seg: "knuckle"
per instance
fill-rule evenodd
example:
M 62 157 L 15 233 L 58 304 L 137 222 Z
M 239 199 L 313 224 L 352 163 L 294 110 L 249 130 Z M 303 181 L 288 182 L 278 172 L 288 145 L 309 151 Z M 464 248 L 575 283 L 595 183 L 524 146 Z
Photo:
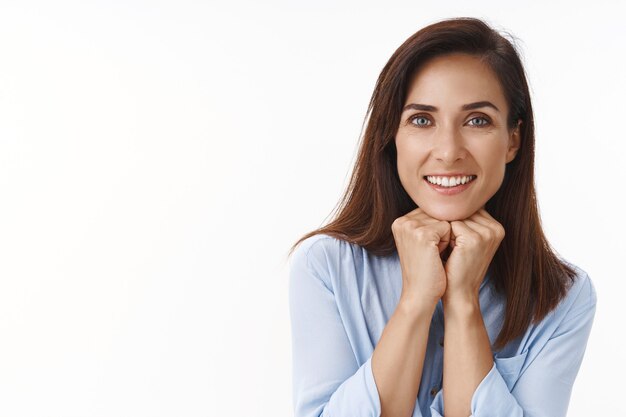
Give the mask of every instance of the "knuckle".
M 397 218 L 393 221 L 391 226 L 392 228 L 392 230 L 398 230 L 401 226 L 404 221 L 404 217 L 401 217 Z
M 424 226 L 426 227 L 418 227 L 414 229 L 413 234 L 416 239 L 420 241 L 426 240 L 426 238 L 430 236 L 431 232 L 428 228 L 428 227 Z

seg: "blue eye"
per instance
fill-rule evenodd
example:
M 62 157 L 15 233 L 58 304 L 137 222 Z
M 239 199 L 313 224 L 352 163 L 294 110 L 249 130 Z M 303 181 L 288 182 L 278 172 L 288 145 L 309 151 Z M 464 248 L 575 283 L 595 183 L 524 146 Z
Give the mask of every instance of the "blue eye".
M 419 122 L 415 123 L 411 123 L 414 125 L 418 127 L 423 127 L 428 126 L 429 119 L 424 116 L 418 115 L 411 117 L 410 120 L 412 122 L 417 120 Z
M 430 126 L 432 123 L 428 117 L 421 115 L 415 115 L 408 120 L 415 126 L 420 128 Z M 491 125 L 491 121 L 487 118 L 482 116 L 478 116 L 471 118 L 469 122 L 469 126 L 474 127 L 485 127 Z
M 491 124 L 489 120 L 487 118 L 483 117 L 474 117 L 469 121 L 479 120 L 483 121 L 479 124 L 478 125 L 474 123 L 469 126 L 478 127 L 483 127 L 488 125 Z

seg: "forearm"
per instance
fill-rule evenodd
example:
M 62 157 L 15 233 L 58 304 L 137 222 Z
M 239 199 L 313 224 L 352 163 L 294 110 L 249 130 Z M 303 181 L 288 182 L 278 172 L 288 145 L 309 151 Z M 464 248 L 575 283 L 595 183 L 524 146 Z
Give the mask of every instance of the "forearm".
M 443 298 L 445 335 L 444 352 L 443 390 L 445 417 L 467 417 L 471 415 L 470 405 L 473 394 L 480 383 L 493 367 L 493 358 L 489 338 L 483 320 L 477 296 L 473 297 Z
M 372 356 L 372 370 L 378 390 L 381 403 L 381 417 L 409 417 L 413 412 L 422 374 L 423 365 L 426 349 L 430 324 L 434 310 L 434 305 L 421 305 L 401 300 L 385 328 Z

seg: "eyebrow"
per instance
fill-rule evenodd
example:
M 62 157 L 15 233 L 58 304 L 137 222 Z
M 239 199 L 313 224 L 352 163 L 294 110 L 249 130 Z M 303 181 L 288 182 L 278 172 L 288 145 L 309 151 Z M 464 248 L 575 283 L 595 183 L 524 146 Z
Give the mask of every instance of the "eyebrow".
M 476 102 L 465 104 L 461 107 L 461 110 L 471 110 L 484 107 L 490 107 L 494 109 L 499 112 L 501 111 L 492 103 L 488 101 L 480 101 Z M 410 109 L 426 111 L 431 111 L 435 112 L 438 111 L 437 107 L 431 105 L 412 103 L 404 106 L 403 112 Z

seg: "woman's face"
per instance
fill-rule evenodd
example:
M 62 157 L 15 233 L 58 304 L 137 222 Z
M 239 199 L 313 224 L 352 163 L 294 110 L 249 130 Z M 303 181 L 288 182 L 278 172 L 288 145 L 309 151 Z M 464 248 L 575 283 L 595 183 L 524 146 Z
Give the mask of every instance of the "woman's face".
M 403 187 L 415 203 L 431 217 L 448 221 L 465 219 L 483 207 L 499 188 L 503 181 L 506 163 L 514 159 L 519 145 L 519 124 L 513 131 L 507 128 L 508 107 L 498 79 L 488 66 L 469 54 L 454 53 L 429 59 L 418 71 L 411 82 L 395 139 L 398 174 Z

